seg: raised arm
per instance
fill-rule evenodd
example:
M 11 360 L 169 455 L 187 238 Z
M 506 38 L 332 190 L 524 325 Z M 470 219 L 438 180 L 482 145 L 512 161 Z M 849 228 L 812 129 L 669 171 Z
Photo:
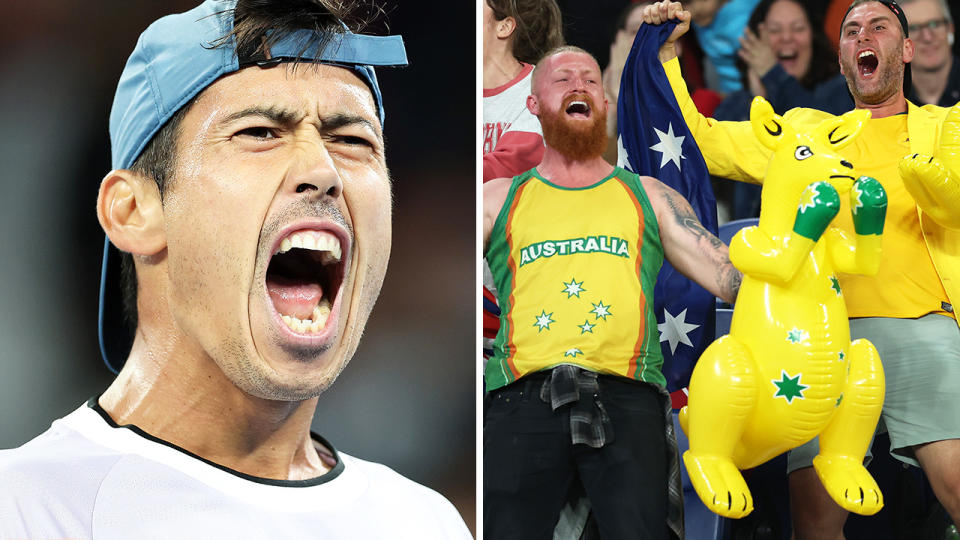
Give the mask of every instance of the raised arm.
M 677 26 L 659 50 L 659 58 L 685 121 L 702 153 L 710 174 L 725 178 L 753 183 L 761 183 L 771 152 L 756 139 L 748 122 L 719 122 L 700 114 L 690 96 L 685 82 L 682 77 L 674 46 L 675 41 L 689 29 L 690 14 L 678 3 L 663 1 L 645 7 L 642 12 L 644 24 L 664 24 L 670 21 L 678 21 Z
M 512 179 L 510 178 L 497 178 L 483 184 L 483 247 L 485 252 L 488 245 L 491 232 L 498 216 L 506 199 Z
M 688 201 L 676 191 L 652 177 L 641 177 L 644 188 L 650 200 L 657 217 L 661 240 L 666 258 L 678 271 L 718 297 L 730 303 L 734 303 L 742 280 L 742 274 L 730 262 L 727 246 L 702 226 Z

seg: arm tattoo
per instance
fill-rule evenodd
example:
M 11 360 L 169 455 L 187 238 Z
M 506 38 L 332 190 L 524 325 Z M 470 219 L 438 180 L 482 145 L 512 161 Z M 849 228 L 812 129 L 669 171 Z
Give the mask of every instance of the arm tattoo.
M 701 251 L 707 254 L 713 260 L 716 271 L 715 282 L 725 300 L 735 301 L 742 281 L 742 274 L 730 262 L 726 245 L 718 238 L 705 229 L 698 219 L 689 203 L 672 190 L 664 189 L 663 194 L 669 211 L 676 224 L 692 235 Z
M 727 259 L 725 265 L 718 269 L 718 283 L 722 289 L 728 294 L 730 303 L 735 303 L 742 280 L 742 273 Z
M 725 245 L 718 238 L 705 229 L 699 221 L 690 204 L 676 193 L 671 190 L 663 190 L 664 198 L 675 221 L 681 227 L 686 229 L 696 237 L 698 243 L 705 241 L 716 250 Z

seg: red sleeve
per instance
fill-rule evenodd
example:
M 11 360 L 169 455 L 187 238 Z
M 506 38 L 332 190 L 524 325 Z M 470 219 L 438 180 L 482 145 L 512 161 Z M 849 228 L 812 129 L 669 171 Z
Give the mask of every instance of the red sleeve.
M 534 132 L 509 131 L 501 135 L 493 151 L 483 155 L 483 183 L 495 178 L 515 176 L 530 169 L 539 164 L 543 157 L 544 149 L 542 136 Z

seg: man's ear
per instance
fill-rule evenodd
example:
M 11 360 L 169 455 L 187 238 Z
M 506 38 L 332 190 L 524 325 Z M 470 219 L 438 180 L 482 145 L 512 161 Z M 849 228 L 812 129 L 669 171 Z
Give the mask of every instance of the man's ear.
M 166 248 L 162 203 L 156 181 L 126 169 L 110 171 L 101 182 L 97 202 L 97 213 L 99 222 L 112 243 L 121 250 L 134 254 L 148 256 L 156 254 Z
M 540 111 L 539 108 L 539 104 L 538 100 L 536 96 L 531 94 L 526 99 L 526 106 L 529 112 L 535 116 L 539 116 Z
M 915 48 L 913 40 L 910 38 L 905 38 L 903 46 L 903 62 L 908 63 L 912 62 L 915 54 Z M 910 89 L 904 89 L 904 92 L 907 93 Z

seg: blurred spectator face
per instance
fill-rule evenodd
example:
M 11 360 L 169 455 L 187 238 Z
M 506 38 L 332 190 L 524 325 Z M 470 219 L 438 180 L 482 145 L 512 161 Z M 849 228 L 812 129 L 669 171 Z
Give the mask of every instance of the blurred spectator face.
M 691 14 L 693 23 L 698 26 L 705 27 L 710 25 L 713 21 L 722 4 L 722 0 L 692 0 L 683 5 Z
M 653 3 L 654 2 L 636 2 L 633 6 L 632 10 L 626 19 L 624 27 L 621 31 L 626 33 L 632 38 L 636 35 L 642 23 L 642 8 Z
M 909 33 L 915 45 L 916 53 L 913 63 L 915 69 L 934 71 L 946 65 L 950 58 L 951 48 L 949 36 L 953 35 L 954 29 L 953 24 L 948 22 L 939 2 L 935 0 L 918 0 L 902 6 L 909 25 Z
M 805 76 L 809 68 L 812 54 L 812 31 L 810 25 L 802 8 L 792 0 L 785 0 L 774 3 L 771 7 L 760 29 L 761 38 L 765 37 L 776 55 L 778 61 L 787 73 L 799 80 Z

